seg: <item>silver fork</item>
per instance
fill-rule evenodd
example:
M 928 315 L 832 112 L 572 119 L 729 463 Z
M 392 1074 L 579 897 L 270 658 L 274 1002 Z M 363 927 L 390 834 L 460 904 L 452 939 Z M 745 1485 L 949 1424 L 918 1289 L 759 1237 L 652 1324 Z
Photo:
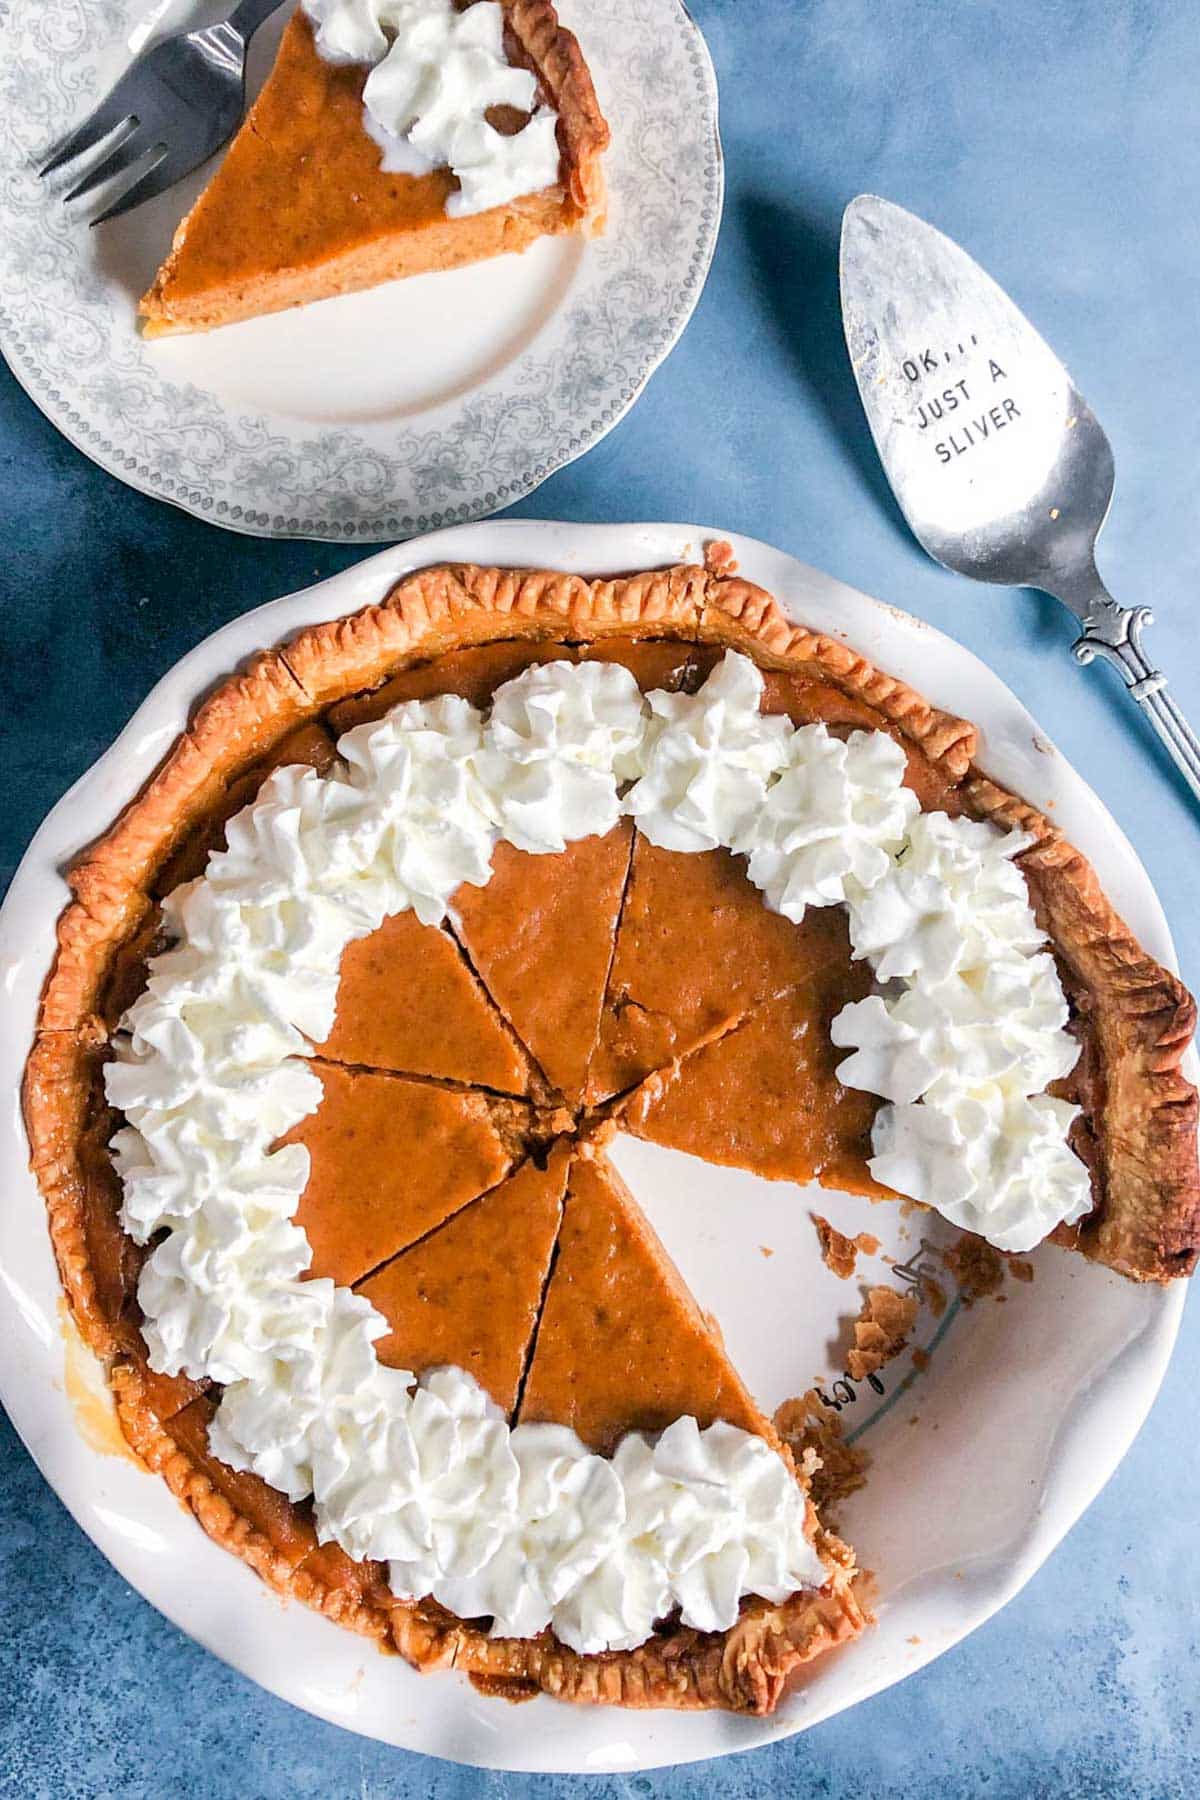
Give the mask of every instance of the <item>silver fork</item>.
M 282 0 L 243 0 L 227 18 L 197 30 L 165 38 L 137 56 L 104 100 L 50 155 L 37 172 L 43 177 L 96 148 L 105 139 L 114 137 L 106 153 L 63 198 L 76 200 L 128 172 L 135 176 L 116 200 L 90 222 L 95 225 L 118 216 L 150 200 L 188 175 L 223 145 L 237 128 L 245 108 L 245 71 L 247 44 L 262 22 L 282 4 Z

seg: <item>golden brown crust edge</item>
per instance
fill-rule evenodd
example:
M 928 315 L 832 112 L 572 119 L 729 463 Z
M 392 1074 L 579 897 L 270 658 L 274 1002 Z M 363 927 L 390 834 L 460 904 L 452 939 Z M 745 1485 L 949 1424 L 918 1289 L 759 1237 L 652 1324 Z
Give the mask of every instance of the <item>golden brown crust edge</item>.
M 566 177 L 565 188 L 579 219 L 589 221 L 591 230 L 601 229 L 604 222 L 605 188 L 601 158 L 610 141 L 609 127 L 600 108 L 586 59 L 574 34 L 561 25 L 551 0 L 503 0 L 506 22 L 538 76 L 558 116 L 560 147 Z
M 1109 901 L 1092 866 L 1043 815 L 973 770 L 963 792 L 972 814 L 1030 834 L 1035 842 L 1019 857 L 1040 919 L 1049 931 L 1094 1038 L 1100 1062 L 1101 1115 L 1090 1158 L 1101 1188 L 1100 1205 L 1077 1226 L 1060 1228 L 1055 1239 L 1132 1278 L 1163 1281 L 1193 1272 L 1200 1243 L 1200 1172 L 1197 1155 L 1198 1094 L 1180 1067 L 1196 1028 L 1196 1005 L 1181 981 L 1146 952 Z
M 206 696 L 156 771 L 107 832 L 78 853 L 65 875 L 76 902 L 66 909 L 58 924 L 58 949 L 37 1017 L 39 1031 L 78 1030 L 99 1010 L 104 973 L 113 951 L 131 936 L 150 909 L 149 891 L 155 874 L 196 821 L 215 804 L 236 774 L 315 711 L 278 652 L 265 652 Z

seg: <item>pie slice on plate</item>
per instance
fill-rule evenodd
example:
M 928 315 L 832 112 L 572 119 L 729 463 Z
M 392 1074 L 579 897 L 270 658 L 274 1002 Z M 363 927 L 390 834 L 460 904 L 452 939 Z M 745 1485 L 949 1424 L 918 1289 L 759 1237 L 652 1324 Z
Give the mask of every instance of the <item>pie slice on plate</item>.
M 1049 1237 L 1130 1278 L 1161 1282 L 1192 1272 L 1200 1243 L 1196 1094 L 1179 1069 L 1195 1021 L 1191 996 L 1135 942 L 1082 857 L 1048 820 L 978 770 L 975 732 L 836 641 L 801 626 L 715 561 L 609 580 L 465 566 L 417 570 L 374 607 L 304 632 L 211 693 L 147 788 L 75 865 L 23 1090 L 28 1132 L 63 1284 L 85 1340 L 105 1362 L 126 1436 L 212 1535 L 279 1587 L 428 1668 L 454 1667 L 497 1695 L 769 1711 L 797 1668 L 865 1627 L 851 1553 L 820 1524 L 796 1467 L 600 1146 L 616 1127 L 778 1180 L 917 1199 L 1007 1248 Z M 541 769 L 574 825 L 561 852 L 532 853 L 505 837 L 506 755 Z M 488 711 L 510 681 L 528 709 L 528 740 L 506 749 Z
M 557 155 L 537 187 L 476 211 L 456 210 L 460 185 L 452 171 L 393 141 L 388 155 L 363 99 L 370 65 L 318 47 L 322 34 L 302 8 L 289 22 L 268 80 L 211 181 L 176 232 L 174 245 L 140 306 L 147 336 L 202 330 L 390 281 L 522 250 L 541 236 L 603 228 L 604 188 L 600 159 L 609 135 L 575 37 L 560 27 L 550 0 L 501 0 L 503 56 L 514 71 L 528 71 L 541 115 L 556 118 Z M 495 142 L 498 162 L 526 125 L 526 112 L 501 104 L 467 123 Z M 377 62 L 388 46 L 376 23 L 367 34 L 379 40 L 371 58 Z M 428 10 L 455 20 L 449 0 Z M 314 18 L 334 9 L 315 5 Z

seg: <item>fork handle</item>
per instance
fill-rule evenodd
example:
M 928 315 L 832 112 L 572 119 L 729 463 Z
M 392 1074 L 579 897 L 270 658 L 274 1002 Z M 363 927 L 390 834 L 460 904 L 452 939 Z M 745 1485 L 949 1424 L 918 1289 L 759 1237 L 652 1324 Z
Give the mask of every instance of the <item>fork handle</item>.
M 248 42 L 259 27 L 269 16 L 278 10 L 284 0 L 242 0 L 225 22 L 227 26 L 232 28 L 244 42 Z
M 1167 678 L 1147 659 L 1142 646 L 1142 630 L 1154 622 L 1150 607 L 1124 608 L 1104 592 L 1091 600 L 1083 622 L 1084 629 L 1072 648 L 1079 663 L 1088 665 L 1098 657 L 1118 671 L 1130 694 L 1149 719 L 1196 798 L 1200 801 L 1200 742 L 1167 689 Z

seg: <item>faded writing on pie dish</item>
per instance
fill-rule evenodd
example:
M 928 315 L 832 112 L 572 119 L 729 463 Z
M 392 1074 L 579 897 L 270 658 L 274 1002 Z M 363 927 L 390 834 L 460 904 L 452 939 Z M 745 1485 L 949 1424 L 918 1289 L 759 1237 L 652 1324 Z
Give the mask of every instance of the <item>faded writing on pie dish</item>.
M 851 1553 L 818 1522 L 805 1483 L 603 1153 L 614 1127 L 768 1176 L 919 1200 L 1009 1251 L 1054 1238 L 1139 1280 L 1190 1272 L 1197 1243 L 1196 1097 L 1177 1067 L 1192 1028 L 1192 1001 L 1117 920 L 1084 860 L 1039 815 L 974 768 L 975 733 L 837 643 L 789 623 L 771 598 L 712 563 L 609 581 L 455 566 L 411 575 L 378 606 L 303 634 L 216 691 L 144 793 L 77 864 L 26 1085 L 26 1116 L 65 1284 L 89 1341 L 107 1361 L 125 1433 L 207 1526 L 270 1580 L 426 1665 L 453 1665 L 499 1691 L 648 1704 L 773 1707 L 791 1670 L 864 1626 Z

